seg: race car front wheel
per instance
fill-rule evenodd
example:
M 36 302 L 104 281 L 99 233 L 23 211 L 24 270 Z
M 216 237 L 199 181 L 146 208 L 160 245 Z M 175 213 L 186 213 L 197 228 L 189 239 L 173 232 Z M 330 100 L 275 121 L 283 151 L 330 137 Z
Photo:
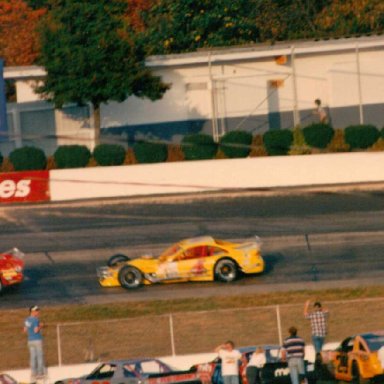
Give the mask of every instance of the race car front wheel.
M 226 259 L 220 259 L 216 264 L 214 270 L 215 278 L 220 281 L 225 282 L 231 282 L 235 280 L 238 276 L 238 269 L 236 264 L 233 260 L 224 258 Z
M 142 284 L 143 280 L 143 276 L 141 272 L 136 268 L 132 266 L 128 265 L 126 265 L 120 269 L 118 276 L 119 281 L 122 287 L 126 288 L 127 289 L 132 289 L 137 288 Z

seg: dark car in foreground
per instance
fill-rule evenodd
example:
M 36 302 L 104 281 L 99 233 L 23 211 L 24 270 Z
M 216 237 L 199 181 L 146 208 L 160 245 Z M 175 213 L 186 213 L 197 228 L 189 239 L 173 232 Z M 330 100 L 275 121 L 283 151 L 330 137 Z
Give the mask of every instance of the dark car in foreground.
M 142 359 L 136 359 L 114 360 L 104 362 L 99 365 L 90 373 L 81 377 L 64 379 L 65 380 L 56 381 L 55 384 L 200 384 L 196 371 L 192 370 L 184 371 L 175 370 L 161 360 L 152 358 L 146 358 Z
M 289 369 L 286 362 L 282 360 L 282 347 L 278 345 L 262 345 L 261 347 L 264 349 L 266 357 L 266 363 L 262 369 L 261 378 L 263 384 L 291 384 Z M 213 361 L 193 366 L 192 369 L 196 369 L 199 378 L 203 384 L 223 384 L 221 372 L 221 359 L 217 356 Z M 315 372 L 315 364 L 307 361 L 305 362 L 308 384 L 315 384 L 317 380 L 317 376 Z M 241 353 L 244 361 L 248 362 L 252 354 L 259 346 L 250 346 L 246 347 L 237 348 Z M 246 376 L 246 363 L 244 362 L 239 363 L 239 369 L 241 381 L 242 384 L 248 384 Z

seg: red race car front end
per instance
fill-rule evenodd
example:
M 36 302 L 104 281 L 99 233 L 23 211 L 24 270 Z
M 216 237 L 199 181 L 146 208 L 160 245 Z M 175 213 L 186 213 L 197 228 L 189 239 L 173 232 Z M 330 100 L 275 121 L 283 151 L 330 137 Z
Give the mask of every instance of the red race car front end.
M 11 285 L 18 284 L 22 282 L 24 278 L 24 254 L 16 248 L 13 249 L 0 254 L 0 293 L 6 287 Z

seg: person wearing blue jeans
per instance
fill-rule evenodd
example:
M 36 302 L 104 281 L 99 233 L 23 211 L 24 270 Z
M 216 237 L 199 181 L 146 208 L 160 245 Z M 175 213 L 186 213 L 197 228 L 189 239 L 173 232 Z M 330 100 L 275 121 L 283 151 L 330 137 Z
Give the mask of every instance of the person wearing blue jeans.
M 312 342 L 315 350 L 316 358 L 321 358 L 321 352 L 327 332 L 328 325 L 327 323 L 329 314 L 328 310 L 322 308 L 321 302 L 314 302 L 314 309 L 311 313 L 309 310 L 310 301 L 309 300 L 305 302 L 304 311 L 304 317 L 310 320 L 311 325 L 312 337 Z
M 291 381 L 292 384 L 298 384 L 306 382 L 305 367 L 304 363 L 305 347 L 305 343 L 303 339 L 297 335 L 297 328 L 293 326 L 289 328 L 289 336 L 284 340 L 283 347 L 283 360 L 286 360 L 288 365 Z
M 230 340 L 218 346 L 215 350 L 218 354 L 221 360 L 221 369 L 223 381 L 224 384 L 240 384 L 239 375 L 239 364 L 243 359 L 242 355 L 239 351 L 234 348 L 234 343 Z
M 29 316 L 25 319 L 24 324 L 24 332 L 27 333 L 28 339 L 28 345 L 30 353 L 31 383 L 33 383 L 38 379 L 44 378 L 45 374 L 45 369 L 43 347 L 43 340 L 41 330 L 43 326 L 39 319 L 39 306 L 32 306 L 29 310 Z

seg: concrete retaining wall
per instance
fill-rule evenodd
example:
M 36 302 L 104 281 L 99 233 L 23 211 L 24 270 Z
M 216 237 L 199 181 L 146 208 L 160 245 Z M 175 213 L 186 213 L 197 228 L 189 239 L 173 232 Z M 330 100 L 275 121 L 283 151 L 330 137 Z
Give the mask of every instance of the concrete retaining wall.
M 60 201 L 97 198 L 198 192 L 233 189 L 249 189 L 340 184 L 372 182 L 384 182 L 384 152 L 363 152 L 359 153 L 324 154 L 314 155 L 263 157 L 256 158 L 191 161 L 151 164 L 64 170 L 50 170 L 50 191 L 51 201 Z

